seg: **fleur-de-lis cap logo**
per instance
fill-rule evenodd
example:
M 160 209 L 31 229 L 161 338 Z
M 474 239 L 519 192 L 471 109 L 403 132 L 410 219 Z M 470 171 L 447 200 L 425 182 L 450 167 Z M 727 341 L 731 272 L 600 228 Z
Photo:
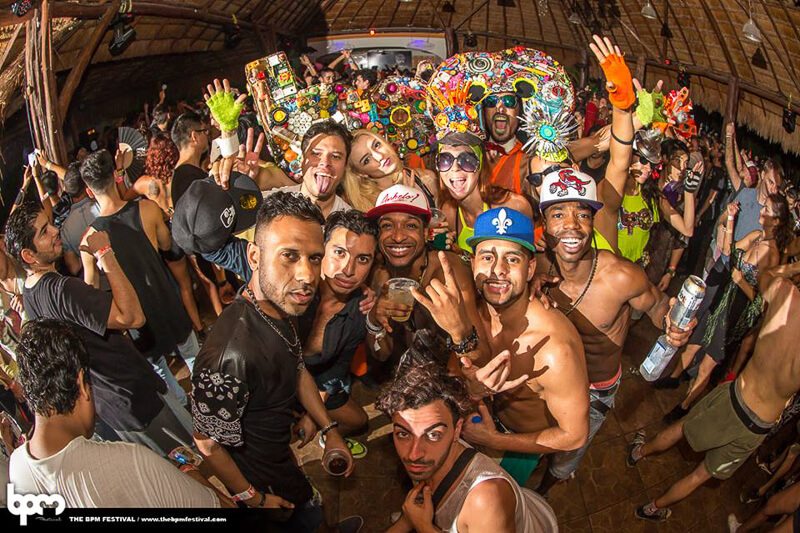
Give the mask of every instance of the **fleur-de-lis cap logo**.
M 505 209 L 501 209 L 497 216 L 492 220 L 492 224 L 497 228 L 497 234 L 502 235 L 506 234 L 507 230 L 514 222 L 508 217 Z

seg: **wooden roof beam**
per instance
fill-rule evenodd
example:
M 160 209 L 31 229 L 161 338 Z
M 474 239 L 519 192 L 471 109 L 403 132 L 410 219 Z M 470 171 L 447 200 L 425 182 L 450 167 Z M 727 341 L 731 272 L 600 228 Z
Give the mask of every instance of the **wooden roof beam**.
M 734 77 L 739 77 L 738 69 L 737 68 L 728 49 L 727 44 L 722 34 L 715 14 L 711 12 L 706 0 L 699 0 L 702 8 L 717 38 L 719 45 L 722 50 L 731 73 Z
M 108 29 L 110 23 L 118 11 L 120 4 L 120 0 L 113 0 L 107 6 L 104 14 L 93 30 L 90 39 L 82 49 L 75 63 L 72 67 L 58 98 L 58 104 L 61 120 L 65 119 L 72 99 L 94 54 Z

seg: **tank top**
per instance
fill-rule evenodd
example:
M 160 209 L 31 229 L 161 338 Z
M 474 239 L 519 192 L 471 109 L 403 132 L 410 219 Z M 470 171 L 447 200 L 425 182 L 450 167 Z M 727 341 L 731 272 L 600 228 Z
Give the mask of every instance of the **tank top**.
M 457 241 L 458 245 L 462 250 L 472 254 L 473 252 L 472 248 L 467 243 L 467 239 L 471 238 L 474 234 L 474 228 L 467 225 L 465 221 L 460 207 L 457 207 L 458 216 L 460 224 L 460 229 Z M 482 202 L 482 212 L 485 212 L 489 210 L 489 206 L 486 202 Z
M 593 245 L 597 250 L 606 250 L 616 254 L 616 252 L 605 237 L 595 228 L 593 231 L 594 234 Z
M 177 285 L 160 255 L 154 248 L 143 229 L 138 201 L 130 201 L 116 213 L 108 216 L 98 216 L 91 225 L 95 230 L 107 232 L 118 262 L 137 294 L 147 322 L 142 327 L 135 330 L 129 330 L 134 343 L 141 353 L 147 357 L 157 357 L 176 351 L 177 345 L 185 341 L 191 332 L 191 323 L 180 299 Z
M 659 221 L 659 211 L 647 205 L 640 192 L 633 195 L 625 195 L 618 216 L 618 246 L 621 255 L 631 261 L 636 262 L 641 258 L 649 240 L 651 227 Z
M 482 482 L 493 479 L 502 479 L 509 483 L 514 492 L 516 502 L 515 511 L 515 524 L 517 533 L 545 533 L 558 531 L 557 521 L 553 510 L 545 500 L 530 489 L 520 487 L 507 472 L 485 454 L 478 453 L 467 467 L 461 479 L 443 500 L 435 511 L 434 522 L 443 532 L 458 533 L 457 520 L 469 492 Z
M 522 194 L 520 168 L 523 155 L 522 148 L 523 144 L 517 141 L 512 150 L 505 155 L 498 159 L 491 172 L 490 179 L 490 184 L 510 190 L 518 194 Z

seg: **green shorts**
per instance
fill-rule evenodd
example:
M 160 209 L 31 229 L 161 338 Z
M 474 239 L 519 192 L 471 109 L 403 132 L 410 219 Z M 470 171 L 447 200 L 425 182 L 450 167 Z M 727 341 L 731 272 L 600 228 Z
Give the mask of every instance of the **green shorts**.
M 738 414 L 734 405 L 734 393 L 730 390 L 734 383 L 721 384 L 694 406 L 686 417 L 683 424 L 683 433 L 690 447 L 697 452 L 706 452 L 704 462 L 707 470 L 714 478 L 722 480 L 730 478 L 762 442 L 769 430 L 770 425 L 754 418 L 755 414 L 750 411 L 750 419 L 759 426 L 756 433 L 743 422 L 742 415 Z M 749 410 L 740 403 L 740 409 Z

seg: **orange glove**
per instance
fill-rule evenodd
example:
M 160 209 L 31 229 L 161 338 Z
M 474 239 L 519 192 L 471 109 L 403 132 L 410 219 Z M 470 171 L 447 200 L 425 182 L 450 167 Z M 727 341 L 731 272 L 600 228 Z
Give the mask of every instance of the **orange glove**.
M 632 75 L 623 57 L 615 54 L 611 54 L 604 59 L 600 64 L 607 81 L 607 88 L 609 95 L 609 100 L 613 106 L 619 109 L 626 110 L 632 106 L 636 100 L 635 94 L 632 83 Z

